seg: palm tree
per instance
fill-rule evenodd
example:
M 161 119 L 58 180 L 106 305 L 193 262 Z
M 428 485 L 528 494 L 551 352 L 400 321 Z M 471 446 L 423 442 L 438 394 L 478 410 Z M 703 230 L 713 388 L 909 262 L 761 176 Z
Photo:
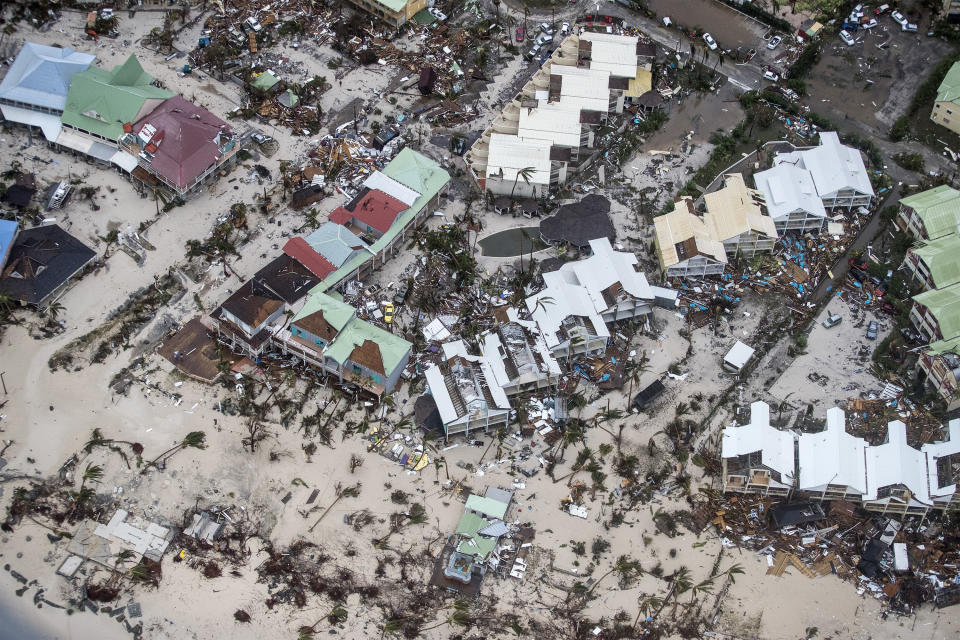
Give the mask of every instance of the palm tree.
M 587 593 L 592 593 L 600 582 L 612 573 L 616 572 L 620 574 L 622 579 L 627 580 L 636 575 L 643 573 L 643 570 L 639 561 L 633 560 L 627 555 L 620 555 L 617 559 L 612 568 L 597 579 Z
M 159 468 L 161 464 L 165 465 L 168 460 L 176 453 L 186 448 L 206 449 L 205 433 L 201 431 L 195 431 L 189 433 L 178 443 L 161 454 L 156 458 L 145 466 L 140 474 L 145 474 L 151 467 L 155 467 Z
M 44 311 L 44 314 L 52 321 L 56 321 L 57 316 L 61 313 L 64 309 L 63 305 L 57 301 L 53 301 L 48 305 Z
M 642 378 L 643 374 L 649 372 L 650 368 L 646 354 L 644 353 L 639 362 L 628 361 L 625 367 L 625 373 L 629 382 L 629 388 L 627 398 L 627 404 L 625 410 L 629 412 L 632 402 L 632 391 L 635 385 L 639 385 Z
M 510 199 L 513 200 L 515 190 L 517 186 L 519 179 L 522 178 L 528 187 L 530 184 L 530 180 L 532 177 L 535 170 L 535 167 L 530 166 L 519 169 L 517 171 L 512 189 L 510 193 Z
M 430 630 L 434 629 L 447 624 L 451 624 L 464 627 L 469 627 L 473 623 L 469 610 L 470 606 L 468 601 L 461 599 L 457 599 L 453 604 L 454 611 L 442 622 L 433 626 L 420 629 L 421 633 Z

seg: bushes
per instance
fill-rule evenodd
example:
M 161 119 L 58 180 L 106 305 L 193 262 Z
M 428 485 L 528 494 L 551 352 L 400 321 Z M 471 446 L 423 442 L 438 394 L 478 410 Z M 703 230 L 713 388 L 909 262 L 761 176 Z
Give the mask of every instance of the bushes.
M 910 132 L 910 120 L 908 116 L 905 115 L 898 118 L 890 129 L 888 136 L 889 140 L 895 142 L 901 141 Z
M 894 124 L 888 135 L 889 139 L 895 142 L 903 139 L 910 132 L 910 120 L 919 113 L 921 109 L 927 109 L 935 100 L 939 86 L 954 63 L 960 60 L 960 52 L 954 52 L 941 60 L 934 68 L 927 80 L 919 87 L 910 104 L 905 115 L 900 117 Z
M 793 27 L 785 20 L 775 15 L 770 13 L 751 3 L 746 3 L 736 2 L 732 0 L 721 0 L 723 3 L 728 5 L 740 12 L 751 16 L 775 29 L 789 34 L 793 31 Z
M 788 71 L 787 76 L 788 79 L 801 79 L 807 75 L 813 68 L 819 60 L 821 51 L 819 41 L 811 41 L 801 53 Z
M 924 160 L 922 155 L 918 153 L 909 154 L 901 152 L 893 156 L 893 158 L 896 163 L 903 168 L 911 171 L 920 172 L 924 170 Z

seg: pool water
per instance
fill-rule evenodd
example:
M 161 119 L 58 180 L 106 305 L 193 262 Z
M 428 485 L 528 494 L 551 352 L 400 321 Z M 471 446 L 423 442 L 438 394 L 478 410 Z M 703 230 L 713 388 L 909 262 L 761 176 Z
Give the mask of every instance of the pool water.
M 483 238 L 478 241 L 484 256 L 493 257 L 512 257 L 542 250 L 548 246 L 540 239 L 540 231 L 538 226 L 532 226 L 505 230 Z

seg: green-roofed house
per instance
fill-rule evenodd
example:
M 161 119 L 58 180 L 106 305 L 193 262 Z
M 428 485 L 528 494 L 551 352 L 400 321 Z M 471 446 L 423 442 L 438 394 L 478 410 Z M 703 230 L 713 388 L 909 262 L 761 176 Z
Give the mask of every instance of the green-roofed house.
M 420 11 L 427 8 L 427 0 L 348 0 L 351 4 L 371 15 L 379 21 L 397 29 L 410 20 Z
M 337 377 L 340 382 L 352 382 L 379 397 L 393 390 L 410 358 L 412 346 L 409 342 L 379 327 L 357 318 L 353 307 L 331 296 L 321 293 L 311 294 L 301 309 L 291 320 L 287 328 L 273 334 L 272 339 L 284 354 L 294 354 L 309 364 Z
M 926 380 L 926 384 L 940 394 L 948 403 L 950 410 L 960 403 L 957 392 L 960 385 L 960 337 L 949 340 L 942 340 L 934 342 L 922 352 L 917 364 L 920 371 Z
M 373 172 L 363 183 L 360 198 L 368 191 L 379 191 L 408 207 L 395 217 L 387 230 L 374 240 L 364 252 L 353 255 L 340 265 L 313 289 L 312 293 L 324 293 L 349 280 L 360 280 L 382 266 L 405 246 L 414 229 L 421 225 L 439 205 L 440 199 L 450 180 L 449 174 L 435 161 L 409 148 L 403 148 L 382 170 Z
M 73 75 L 61 120 L 64 128 L 56 144 L 89 154 L 90 143 L 116 147 L 126 128 L 152 112 L 162 103 L 175 94 L 152 85 L 154 78 L 144 70 L 134 55 L 130 55 L 125 62 L 109 71 L 93 66 Z
M 941 289 L 960 282 L 960 236 L 954 234 L 945 236 L 921 245 L 909 249 L 904 260 L 904 264 L 911 275 L 914 282 L 922 286 L 925 290 L 936 289 Z
M 910 319 L 915 328 L 930 342 L 945 340 L 951 340 L 960 336 L 960 283 L 945 288 L 926 291 L 913 297 L 914 304 L 910 313 Z
M 953 64 L 938 88 L 937 96 L 930 116 L 932 121 L 945 127 L 956 133 L 960 133 L 960 61 Z
M 251 87 L 266 94 L 270 94 L 282 88 L 282 84 L 280 78 L 274 74 L 272 70 L 268 70 L 264 72 L 256 75 L 250 83 Z
M 897 224 L 902 230 L 912 234 L 916 238 L 923 241 L 935 240 L 944 236 L 957 233 L 960 220 L 960 192 L 946 185 L 941 186 L 901 199 Z

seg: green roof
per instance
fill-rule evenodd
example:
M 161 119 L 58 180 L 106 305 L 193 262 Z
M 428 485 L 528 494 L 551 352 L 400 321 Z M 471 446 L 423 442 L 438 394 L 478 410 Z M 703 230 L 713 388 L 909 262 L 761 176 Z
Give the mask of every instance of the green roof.
M 401 231 L 408 226 L 416 215 L 450 180 L 449 174 L 436 162 L 408 148 L 404 148 L 381 172 L 396 181 L 421 194 L 410 208 L 400 213 L 391 226 L 369 249 L 369 253 L 355 256 L 343 264 L 315 287 L 311 292 L 325 292 L 338 284 L 347 276 L 391 243 Z
M 960 235 L 948 235 L 929 242 L 911 251 L 921 258 L 929 270 L 933 281 L 934 287 L 940 289 L 960 282 Z
M 423 9 L 414 15 L 413 19 L 417 23 L 422 25 L 426 25 L 433 24 L 437 20 L 435 16 L 428 11 L 427 9 Z
M 401 362 L 412 346 L 409 342 L 372 324 L 360 320 L 354 319 L 337 335 L 333 342 L 324 349 L 323 355 L 332 359 L 342 365 L 348 360 L 356 347 L 362 345 L 367 339 L 378 345 L 383 363 L 384 373 L 388 376 Z
M 402 12 L 405 8 L 408 3 L 408 0 L 374 0 L 375 3 L 382 5 L 387 8 L 391 11 L 395 13 Z
M 936 289 L 924 292 L 913 297 L 914 301 L 926 307 L 936 320 L 939 326 L 941 334 L 946 341 L 960 336 L 960 284 L 941 289 Z
M 479 535 L 479 531 L 489 526 L 491 522 L 473 513 L 465 512 L 462 516 L 457 526 L 456 533 L 465 537 L 456 548 L 458 552 L 478 557 L 482 560 L 486 559 L 496 546 L 498 539 Z
M 122 137 L 124 123 L 133 123 L 153 111 L 162 101 L 175 95 L 171 92 L 152 86 L 153 77 L 144 71 L 134 55 L 130 55 L 124 63 L 110 71 L 91 66 L 87 69 L 73 75 L 62 118 L 65 124 L 117 141 Z
M 932 240 L 956 232 L 960 218 L 960 192 L 946 185 L 942 185 L 935 188 L 901 199 L 899 203 L 912 209 L 923 223 L 927 233 L 927 237 Z
M 931 355 L 939 355 L 949 353 L 960 355 L 960 337 L 956 337 L 948 340 L 942 340 L 931 343 L 927 348 L 926 352 Z
M 326 294 L 321 293 L 310 295 L 302 309 L 291 319 L 291 324 L 296 324 L 300 320 L 321 311 L 325 320 L 338 332 L 342 331 L 355 313 L 355 309 L 351 306 Z
M 504 518 L 508 505 L 502 502 L 489 498 L 476 495 L 470 495 L 466 502 L 466 509 L 478 512 L 488 517 L 502 520 Z
M 955 103 L 960 96 L 960 62 L 956 62 L 951 67 L 938 88 L 937 97 L 937 102 L 947 101 Z
M 273 72 L 268 70 L 257 76 L 255 80 L 251 82 L 251 86 L 262 91 L 268 91 L 278 84 L 280 80 Z

